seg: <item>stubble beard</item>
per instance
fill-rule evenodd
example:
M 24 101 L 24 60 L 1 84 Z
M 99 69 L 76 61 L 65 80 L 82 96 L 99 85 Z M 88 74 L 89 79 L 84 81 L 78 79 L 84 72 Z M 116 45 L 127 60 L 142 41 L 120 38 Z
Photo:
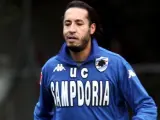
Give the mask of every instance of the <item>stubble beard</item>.
M 81 39 L 82 43 L 80 45 L 68 46 L 68 49 L 73 52 L 76 53 L 83 51 L 85 49 L 89 42 L 89 37 L 87 36 L 83 38 L 82 37 L 82 41 Z

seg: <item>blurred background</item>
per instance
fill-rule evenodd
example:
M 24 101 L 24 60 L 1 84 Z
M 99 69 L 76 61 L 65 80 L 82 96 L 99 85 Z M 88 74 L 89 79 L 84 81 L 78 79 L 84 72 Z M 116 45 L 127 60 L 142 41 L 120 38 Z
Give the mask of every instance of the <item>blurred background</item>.
M 43 65 L 48 59 L 56 54 L 59 50 L 64 41 L 62 37 L 62 25 L 61 20 L 66 4 L 71 0 L 0 0 L 0 120 L 33 120 L 33 111 L 39 95 L 39 82 L 40 70 Z M 160 106 L 160 96 L 159 92 L 160 88 L 160 48 L 158 42 L 160 39 L 158 29 L 160 28 L 159 21 L 160 8 L 157 0 L 83 0 L 95 8 L 99 14 L 104 31 L 104 37 L 99 41 L 99 45 L 105 48 L 120 54 L 133 66 L 143 85 L 148 92 L 153 98 L 158 106 Z

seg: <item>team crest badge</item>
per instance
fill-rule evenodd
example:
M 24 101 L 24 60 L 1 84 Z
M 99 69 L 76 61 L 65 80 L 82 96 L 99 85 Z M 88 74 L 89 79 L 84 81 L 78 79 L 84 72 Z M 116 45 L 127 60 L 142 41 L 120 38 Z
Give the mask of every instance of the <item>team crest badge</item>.
M 106 57 L 99 57 L 101 58 L 96 58 L 95 63 L 95 65 L 98 71 L 102 72 L 106 70 L 108 66 L 108 58 Z

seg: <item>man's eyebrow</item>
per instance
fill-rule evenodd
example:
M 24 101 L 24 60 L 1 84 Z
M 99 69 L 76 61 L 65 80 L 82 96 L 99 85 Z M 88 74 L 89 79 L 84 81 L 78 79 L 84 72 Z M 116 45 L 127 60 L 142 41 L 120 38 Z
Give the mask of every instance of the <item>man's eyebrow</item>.
M 84 21 L 80 19 L 77 19 L 73 21 L 79 22 L 83 22 Z M 64 22 L 70 22 L 72 20 L 66 19 L 68 20 L 64 20 Z
M 79 19 L 74 20 L 77 22 L 83 22 L 83 20 Z
M 70 22 L 70 20 L 64 20 L 64 22 Z

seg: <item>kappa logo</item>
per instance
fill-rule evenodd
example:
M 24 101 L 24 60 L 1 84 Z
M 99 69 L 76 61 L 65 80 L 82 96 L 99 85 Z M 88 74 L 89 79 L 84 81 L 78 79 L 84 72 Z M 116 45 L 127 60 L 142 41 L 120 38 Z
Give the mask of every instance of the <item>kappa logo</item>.
M 136 76 L 135 72 L 132 71 L 134 70 L 128 70 L 128 74 L 129 74 L 128 78 L 135 77 Z
M 98 71 L 99 70 L 101 72 L 105 71 L 107 69 L 108 65 L 108 58 L 106 57 L 99 57 L 101 58 L 97 58 L 95 61 L 95 65 Z
M 56 64 L 58 65 L 54 68 L 53 72 L 57 71 L 58 72 L 65 70 L 66 70 L 63 65 L 64 64 Z

